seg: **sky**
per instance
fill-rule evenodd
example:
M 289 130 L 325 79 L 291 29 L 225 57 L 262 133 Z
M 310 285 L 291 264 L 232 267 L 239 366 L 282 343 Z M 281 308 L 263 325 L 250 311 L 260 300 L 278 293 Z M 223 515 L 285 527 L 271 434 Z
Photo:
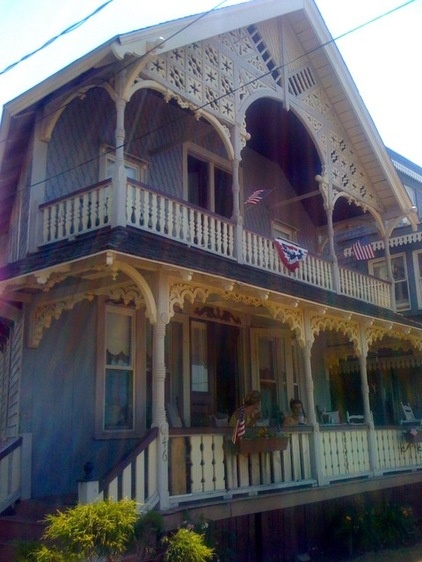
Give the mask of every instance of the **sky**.
M 385 145 L 422 167 L 422 100 L 422 0 L 315 0 L 330 32 L 333 36 L 364 102 Z M 63 0 L 0 0 L 0 35 L 3 44 L 0 53 L 0 112 L 6 103 L 115 36 L 188 15 L 240 3 L 240 0 Z M 63 31 L 85 19 L 83 23 L 63 35 Z M 42 49 L 45 44 L 57 36 L 61 36 Z M 36 54 L 26 57 L 39 48 Z

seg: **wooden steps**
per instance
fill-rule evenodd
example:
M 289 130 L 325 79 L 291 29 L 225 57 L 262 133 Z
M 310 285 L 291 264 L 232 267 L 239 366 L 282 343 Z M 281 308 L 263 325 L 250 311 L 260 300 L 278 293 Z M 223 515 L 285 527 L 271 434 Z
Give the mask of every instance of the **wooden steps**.
M 17 503 L 13 509 L 9 509 L 0 516 L 0 562 L 15 562 L 15 552 L 16 544 L 22 542 L 30 542 L 37 541 L 41 538 L 44 528 L 43 520 L 48 513 L 55 513 L 58 509 L 63 510 L 75 504 L 76 499 L 72 498 L 45 498 L 37 500 L 37 499 L 21 501 Z

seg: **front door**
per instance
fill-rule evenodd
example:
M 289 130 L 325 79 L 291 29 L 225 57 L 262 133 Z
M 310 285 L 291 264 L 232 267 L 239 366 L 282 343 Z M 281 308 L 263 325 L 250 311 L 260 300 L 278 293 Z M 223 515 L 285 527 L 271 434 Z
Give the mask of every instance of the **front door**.
M 238 382 L 238 351 L 239 329 L 226 324 L 196 320 L 192 320 L 190 326 L 191 370 L 191 426 L 210 426 L 210 416 L 220 413 L 229 415 L 236 409 L 236 394 Z

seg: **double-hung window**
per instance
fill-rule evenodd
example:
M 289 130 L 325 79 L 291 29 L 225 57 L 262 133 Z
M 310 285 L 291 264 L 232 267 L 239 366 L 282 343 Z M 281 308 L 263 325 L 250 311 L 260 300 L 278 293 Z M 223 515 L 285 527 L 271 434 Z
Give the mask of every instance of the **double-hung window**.
M 232 216 L 233 203 L 232 192 L 232 175 L 228 163 L 222 159 L 204 150 L 199 152 L 193 151 L 188 148 L 186 152 L 186 186 L 187 190 L 186 197 L 189 202 L 197 206 L 227 218 Z
M 410 308 L 409 290 L 406 260 L 403 254 L 391 256 L 391 262 L 394 284 L 396 304 L 397 310 L 404 310 Z M 386 280 L 388 279 L 387 266 L 385 259 L 369 261 L 369 272 L 376 277 Z
M 100 310 L 98 358 L 97 401 L 96 434 L 100 437 L 115 437 L 133 435 L 139 431 L 141 422 L 140 416 L 139 391 L 139 354 L 135 349 L 136 311 L 131 308 L 103 303 Z

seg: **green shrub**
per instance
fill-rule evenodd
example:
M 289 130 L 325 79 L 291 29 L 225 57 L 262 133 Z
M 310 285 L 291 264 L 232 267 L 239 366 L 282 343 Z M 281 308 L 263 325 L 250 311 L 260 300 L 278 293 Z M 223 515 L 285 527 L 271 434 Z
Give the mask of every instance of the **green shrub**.
M 172 535 L 164 540 L 166 545 L 166 551 L 163 559 L 167 562 L 207 562 L 211 560 L 213 556 L 213 549 L 207 546 L 204 542 L 204 536 L 188 528 L 181 528 Z
M 39 550 L 35 552 L 35 561 L 40 562 L 70 562 L 83 560 L 90 561 L 103 557 L 110 561 L 115 560 L 126 551 L 134 536 L 134 527 L 138 517 L 136 503 L 131 500 L 122 500 L 117 502 L 105 501 L 84 505 L 80 504 L 63 512 L 59 511 L 46 517 L 47 528 L 43 536 L 43 544 Z

